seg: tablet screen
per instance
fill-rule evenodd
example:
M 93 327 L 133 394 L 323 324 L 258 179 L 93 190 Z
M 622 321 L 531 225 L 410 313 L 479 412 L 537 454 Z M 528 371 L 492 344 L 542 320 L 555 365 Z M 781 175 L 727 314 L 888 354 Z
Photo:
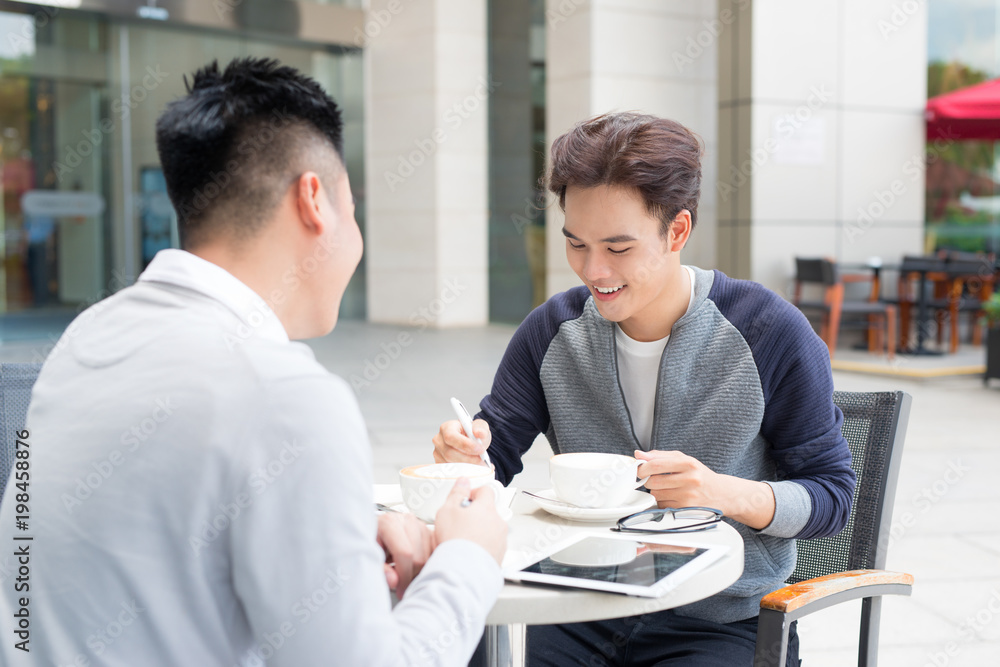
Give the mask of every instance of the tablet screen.
M 663 579 L 706 552 L 706 548 L 670 545 L 638 541 L 597 537 L 587 537 L 521 570 L 526 573 L 533 573 L 581 580 L 648 587 Z

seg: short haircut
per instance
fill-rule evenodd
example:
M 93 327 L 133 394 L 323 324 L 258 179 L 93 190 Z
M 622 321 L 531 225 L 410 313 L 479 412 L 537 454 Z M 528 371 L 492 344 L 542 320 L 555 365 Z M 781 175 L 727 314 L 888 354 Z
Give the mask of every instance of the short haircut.
M 339 107 L 315 81 L 273 59 L 242 58 L 234 60 L 221 72 L 216 60 L 194 73 L 190 83 L 185 75 L 187 95 L 170 103 L 156 123 L 157 146 L 169 196 L 177 213 L 181 247 L 190 248 L 226 232 L 236 239 L 248 239 L 264 226 L 296 178 L 306 171 L 316 171 L 328 190 L 343 164 L 343 124 Z
M 691 212 L 692 228 L 696 222 L 701 182 L 701 158 L 703 147 L 698 137 L 676 121 L 630 112 L 604 114 L 579 123 L 554 141 L 551 150 L 551 166 L 548 177 L 548 189 L 557 196 L 564 211 L 566 190 L 569 185 L 586 188 L 603 185 L 627 188 L 637 193 L 643 199 L 647 212 L 661 221 L 660 234 L 666 237 L 672 222 L 683 208 Z

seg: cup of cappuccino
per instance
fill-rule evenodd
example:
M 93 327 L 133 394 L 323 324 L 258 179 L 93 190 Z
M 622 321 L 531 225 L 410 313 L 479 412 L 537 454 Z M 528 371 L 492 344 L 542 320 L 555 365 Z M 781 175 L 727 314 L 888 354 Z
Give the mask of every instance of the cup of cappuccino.
M 469 478 L 472 489 L 493 483 L 498 500 L 503 487 L 495 478 L 493 470 L 488 467 L 470 463 L 454 462 L 409 466 L 399 471 L 399 480 L 403 501 L 408 509 L 420 519 L 432 522 L 448 496 L 457 479 L 461 477 Z

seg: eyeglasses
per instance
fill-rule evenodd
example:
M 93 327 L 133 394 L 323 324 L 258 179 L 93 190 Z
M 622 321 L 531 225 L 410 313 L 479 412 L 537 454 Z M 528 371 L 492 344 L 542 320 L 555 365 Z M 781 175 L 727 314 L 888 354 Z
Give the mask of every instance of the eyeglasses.
M 610 530 L 620 532 L 653 533 L 673 533 L 696 532 L 712 529 L 722 520 L 723 514 L 720 510 L 704 507 L 687 507 L 685 508 L 668 508 L 658 509 L 654 508 L 635 513 L 619 519 L 616 526 Z M 652 522 L 661 522 L 666 515 L 685 524 L 674 527 L 662 528 L 640 528 L 635 526 Z

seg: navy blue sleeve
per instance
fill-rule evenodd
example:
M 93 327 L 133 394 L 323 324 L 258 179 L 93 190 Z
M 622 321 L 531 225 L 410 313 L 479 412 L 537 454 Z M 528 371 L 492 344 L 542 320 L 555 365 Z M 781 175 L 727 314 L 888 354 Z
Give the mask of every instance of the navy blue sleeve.
M 549 415 L 540 378 L 540 368 L 549 345 L 563 321 L 579 317 L 589 293 L 583 286 L 556 295 L 531 312 L 517 329 L 508 346 L 495 375 L 491 391 L 480 403 L 481 411 L 475 416 L 489 423 L 492 439 L 488 454 L 496 468 L 497 477 L 505 486 L 522 469 L 521 456 L 529 449 L 537 435 L 548 430 Z
M 757 366 L 765 402 L 761 433 L 770 444 L 780 480 L 793 480 L 807 489 L 812 505 L 810 519 L 796 537 L 801 539 L 830 536 L 839 533 L 848 521 L 856 479 L 851 466 L 850 450 L 841 432 L 843 416 L 832 400 L 833 382 L 828 349 L 799 310 L 774 293 L 753 282 L 734 280 L 716 271 L 716 280 L 710 296 L 729 321 L 742 333 L 750 348 Z

